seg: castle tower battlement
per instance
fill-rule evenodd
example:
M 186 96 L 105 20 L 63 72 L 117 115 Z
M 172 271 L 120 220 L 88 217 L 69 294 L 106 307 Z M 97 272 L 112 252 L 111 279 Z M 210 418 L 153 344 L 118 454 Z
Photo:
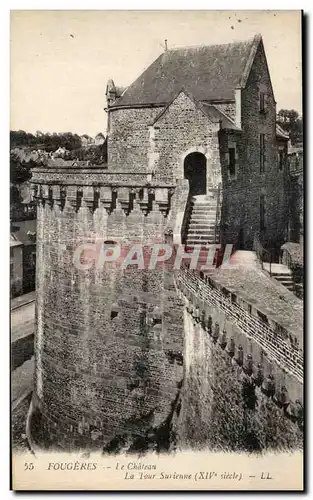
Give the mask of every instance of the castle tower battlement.
M 175 291 L 171 270 L 141 269 L 131 265 L 125 269 L 114 263 L 106 263 L 99 269 L 95 264 L 88 266 L 82 257 L 83 265 L 77 267 L 73 258 L 79 247 L 90 243 L 123 242 L 163 242 L 175 205 L 174 186 L 155 184 L 148 173 L 137 174 L 118 173 L 77 163 L 69 166 L 62 165 L 37 167 L 32 171 L 33 197 L 38 201 L 37 216 L 37 259 L 36 280 L 37 300 L 35 345 L 36 355 L 35 388 L 29 417 L 28 434 L 33 445 L 64 449 L 87 448 L 106 448 L 113 439 L 135 443 L 147 435 L 153 446 L 168 448 L 168 443 L 159 437 L 161 430 L 171 415 L 183 376 L 183 324 L 182 303 Z
M 32 184 L 33 196 L 39 203 L 48 204 L 52 207 L 56 203 L 62 210 L 66 204 L 77 211 L 80 207 L 87 206 L 93 214 L 99 208 L 105 208 L 108 214 L 112 213 L 115 208 L 120 206 L 127 216 L 135 208 L 140 209 L 146 216 L 149 212 L 158 210 L 166 218 L 171 209 L 171 200 L 176 186 L 168 183 L 153 182 L 152 173 L 143 172 L 141 173 L 117 172 L 105 171 L 97 167 L 87 167 L 84 161 L 82 166 L 77 163 L 67 167 L 62 166 L 48 167 L 38 167 L 33 170 Z

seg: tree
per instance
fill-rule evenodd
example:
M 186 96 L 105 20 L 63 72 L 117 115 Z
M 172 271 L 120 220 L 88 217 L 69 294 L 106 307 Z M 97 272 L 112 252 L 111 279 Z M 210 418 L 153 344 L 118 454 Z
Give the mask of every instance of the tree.
M 21 130 L 17 131 L 10 131 L 10 143 L 11 149 L 18 147 L 29 147 L 35 149 L 44 149 L 47 151 L 56 151 L 59 147 L 63 147 L 69 150 L 77 149 L 81 147 L 81 140 L 79 136 L 70 132 L 62 133 L 43 133 L 37 130 L 36 135 Z
M 29 162 L 27 163 L 20 160 L 19 156 L 15 153 L 10 153 L 10 177 L 11 183 L 16 184 L 20 184 L 30 179 L 31 175 L 31 169 L 33 166 L 33 162 Z
M 73 134 L 69 132 L 62 134 L 61 135 L 61 146 L 70 151 L 80 148 L 82 146 L 80 137 L 76 134 Z
M 282 109 L 278 112 L 277 119 L 278 123 L 280 124 L 285 131 L 289 134 L 292 145 L 303 141 L 303 123 L 302 118 L 296 110 L 292 109 L 290 110 L 286 109 Z

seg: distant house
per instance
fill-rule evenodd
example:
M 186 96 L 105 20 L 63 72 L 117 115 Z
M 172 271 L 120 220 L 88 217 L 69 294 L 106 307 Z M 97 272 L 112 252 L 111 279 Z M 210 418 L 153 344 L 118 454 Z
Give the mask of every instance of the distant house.
M 80 136 L 82 147 L 87 147 L 95 144 L 95 139 L 91 137 L 86 134 Z
M 11 290 L 11 296 L 17 296 L 23 293 L 27 293 L 33 291 L 35 288 L 36 251 L 36 220 L 21 220 L 23 221 L 13 222 L 11 226 L 10 241 Z
M 18 185 L 10 184 L 10 193 L 11 197 L 10 212 L 10 218 L 12 221 L 16 221 L 32 219 L 36 219 L 36 204 L 32 198 L 29 181 Z
M 10 235 L 10 289 L 11 299 L 23 293 L 23 244 L 13 232 Z
M 290 174 L 293 175 L 298 175 L 302 173 L 303 173 L 303 147 L 302 145 L 298 145 L 296 146 L 290 146 L 288 150 L 288 157 Z
M 56 151 L 52 153 L 51 157 L 55 158 L 60 157 L 66 154 L 67 152 L 68 154 L 68 150 L 65 148 L 60 146 Z
M 105 142 L 105 138 L 103 134 L 102 133 L 98 133 L 95 138 L 95 144 L 96 146 L 101 145 Z

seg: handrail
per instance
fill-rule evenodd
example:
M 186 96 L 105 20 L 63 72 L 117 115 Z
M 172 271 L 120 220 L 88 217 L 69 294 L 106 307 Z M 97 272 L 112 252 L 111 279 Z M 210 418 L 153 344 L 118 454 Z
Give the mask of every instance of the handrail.
M 272 275 L 272 267 L 273 257 L 271 253 L 262 246 L 257 235 L 254 236 L 253 250 L 255 251 L 258 258 L 261 264 L 262 269 L 264 269 L 264 262 L 268 262 L 269 264 L 269 270 L 270 278 Z
M 217 201 L 216 212 L 216 216 L 214 230 L 214 243 L 216 243 L 216 239 L 217 227 L 219 222 L 220 214 L 220 196 L 221 186 L 219 183 L 217 191 Z
M 189 191 L 182 222 L 181 229 L 181 241 L 184 245 L 186 244 L 187 228 L 188 225 L 190 220 L 191 212 L 191 202 L 192 196 L 190 195 L 190 191 Z

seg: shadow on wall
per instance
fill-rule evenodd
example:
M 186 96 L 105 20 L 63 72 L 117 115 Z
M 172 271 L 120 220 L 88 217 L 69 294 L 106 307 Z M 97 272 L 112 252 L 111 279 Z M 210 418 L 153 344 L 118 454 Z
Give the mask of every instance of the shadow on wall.
M 253 250 L 254 237 L 257 236 L 264 248 L 272 254 L 274 263 L 279 261 L 279 249 L 286 239 L 287 215 L 270 209 L 273 200 L 268 198 L 267 194 L 270 189 L 268 185 L 263 186 L 264 180 L 258 175 L 253 178 L 253 172 L 246 172 L 242 176 L 242 160 L 247 154 L 245 143 L 239 139 L 236 131 L 219 131 L 219 146 L 222 184 L 221 185 L 222 194 L 221 199 L 221 239 L 223 243 L 232 243 L 235 250 Z M 283 218 L 286 218 L 286 224 L 284 224 Z

